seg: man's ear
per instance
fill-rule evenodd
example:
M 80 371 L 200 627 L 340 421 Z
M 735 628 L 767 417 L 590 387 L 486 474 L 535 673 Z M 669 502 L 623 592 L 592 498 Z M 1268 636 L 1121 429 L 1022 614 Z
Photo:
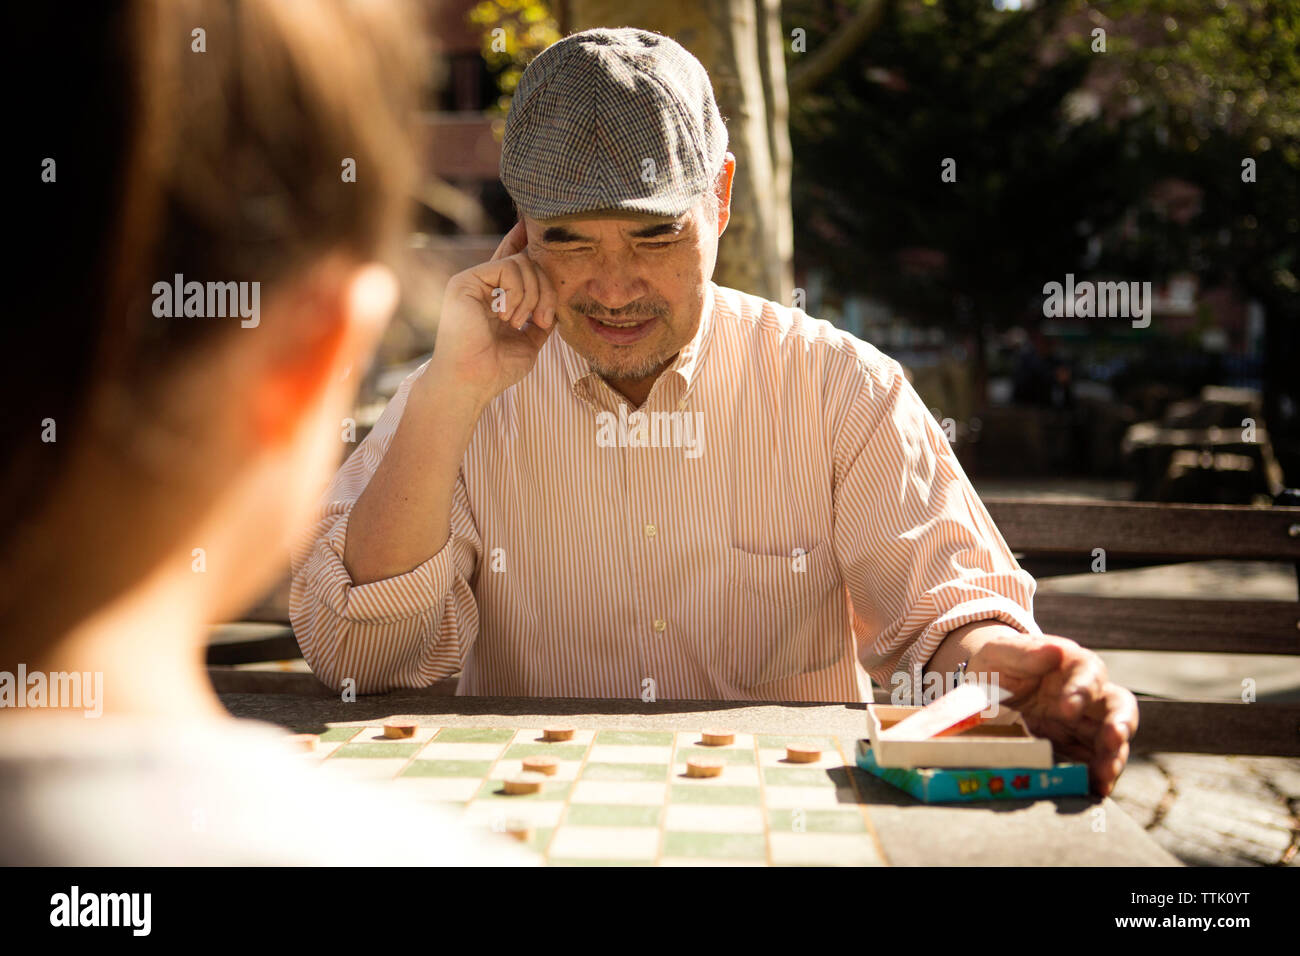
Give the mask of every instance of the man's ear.
M 718 234 L 720 238 L 729 223 L 731 194 L 736 162 L 734 154 L 726 151 L 723 166 L 715 183 L 715 193 L 718 198 L 719 205 L 718 222 Z
M 253 426 L 258 445 L 276 447 L 291 441 L 298 428 L 327 397 L 333 387 L 350 377 L 355 384 L 377 347 L 399 298 L 398 280 L 386 265 L 372 264 L 343 266 L 336 264 L 313 271 L 273 305 L 264 327 L 276 336 L 276 346 L 267 350 L 261 373 L 254 379 L 252 404 Z

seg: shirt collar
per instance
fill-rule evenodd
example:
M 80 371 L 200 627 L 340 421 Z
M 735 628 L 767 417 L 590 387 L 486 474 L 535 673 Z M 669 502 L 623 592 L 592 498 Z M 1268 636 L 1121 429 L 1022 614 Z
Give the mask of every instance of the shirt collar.
M 698 379 L 712 336 L 717 288 L 711 280 L 706 287 L 700 323 L 695 336 L 684 346 L 663 374 L 674 374 L 680 378 L 684 385 L 683 397 L 689 393 Z M 588 361 L 556 334 L 557 345 L 571 387 L 577 389 L 578 383 L 595 374 Z

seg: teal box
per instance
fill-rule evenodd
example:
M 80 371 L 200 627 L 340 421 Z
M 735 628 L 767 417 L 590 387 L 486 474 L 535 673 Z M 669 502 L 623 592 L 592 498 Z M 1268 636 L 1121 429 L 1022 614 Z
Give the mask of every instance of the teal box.
M 1033 798 L 1049 796 L 1086 796 L 1088 792 L 1087 765 L 1079 763 L 1058 763 L 1048 769 L 1016 768 L 978 769 L 918 768 L 914 769 L 882 768 L 874 760 L 869 741 L 859 740 L 856 747 L 856 762 L 859 767 L 926 803 L 931 803 Z

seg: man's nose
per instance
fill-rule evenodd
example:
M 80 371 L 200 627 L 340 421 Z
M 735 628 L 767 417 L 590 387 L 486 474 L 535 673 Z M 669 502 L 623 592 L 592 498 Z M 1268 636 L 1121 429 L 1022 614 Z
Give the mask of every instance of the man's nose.
M 611 262 L 599 267 L 589 280 L 587 288 L 588 295 L 603 307 L 612 311 L 617 310 L 645 296 L 648 290 L 644 280 L 624 263 Z

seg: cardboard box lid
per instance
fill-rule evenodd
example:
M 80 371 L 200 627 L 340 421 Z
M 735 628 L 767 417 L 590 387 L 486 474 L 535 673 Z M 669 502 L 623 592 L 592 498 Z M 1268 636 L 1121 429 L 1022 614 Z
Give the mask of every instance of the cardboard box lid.
M 1053 764 L 1051 741 L 1032 735 L 1019 711 L 1000 706 L 996 715 L 969 729 L 952 735 L 918 740 L 909 739 L 893 740 L 881 736 L 881 731 L 923 709 L 916 707 L 879 705 L 867 704 L 868 736 L 876 762 L 882 767 L 913 768 L 1050 768 Z

